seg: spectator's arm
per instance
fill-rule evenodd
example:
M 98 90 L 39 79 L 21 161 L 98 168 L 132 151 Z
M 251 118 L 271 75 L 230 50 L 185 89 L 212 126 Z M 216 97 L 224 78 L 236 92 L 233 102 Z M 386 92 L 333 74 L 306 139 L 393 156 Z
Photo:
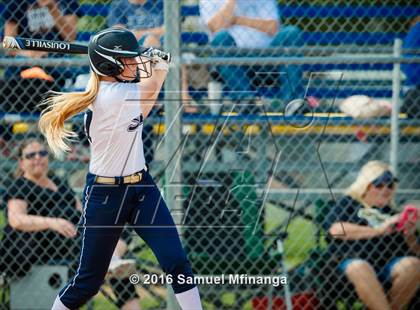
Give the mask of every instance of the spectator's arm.
M 141 29 L 135 30 L 133 31 L 137 39 L 140 39 L 145 33 L 153 35 L 157 37 L 160 37 L 165 33 L 164 26 L 160 26 L 160 27 L 151 28 L 147 29 Z
M 271 36 L 274 36 L 278 31 L 279 26 L 277 20 L 269 19 L 253 18 L 242 16 L 235 16 L 232 21 L 232 25 L 233 24 L 250 27 L 266 33 Z
M 52 218 L 45 217 L 27 214 L 27 201 L 20 199 L 10 199 L 7 204 L 8 212 L 8 221 L 10 226 L 14 229 L 27 232 L 31 232 L 42 231 L 50 229 L 51 223 Z
M 132 30 L 138 40 L 146 33 L 154 35 L 158 37 L 161 37 L 164 33 L 164 26 L 161 26 L 159 27 L 147 29 L 140 29 Z M 127 26 L 121 23 L 118 23 L 111 26 L 112 27 L 121 27 L 125 28 Z
M 56 28 L 59 32 L 60 36 L 65 40 L 70 41 L 74 41 L 76 37 L 77 32 L 76 28 L 77 22 L 77 17 L 75 12 L 70 13 L 70 11 L 62 12 L 56 0 L 37 0 L 38 4 L 43 7 L 47 7 L 50 13 L 54 20 Z M 74 3 L 72 2 L 67 5 L 73 7 Z
M 228 28 L 231 25 L 234 14 L 235 4 L 236 6 L 236 0 L 227 0 L 225 4 L 211 17 L 204 17 L 207 25 L 211 32 L 215 33 L 224 28 Z M 202 4 L 203 6 L 200 11 L 200 14 L 203 15 L 208 9 L 208 5 L 215 5 L 211 1 L 207 1 Z
M 76 15 L 72 14 L 70 15 L 66 15 L 56 14 L 58 15 L 53 16 L 61 37 L 68 41 L 73 41 L 76 39 L 77 33 L 77 27 L 76 29 L 77 21 L 78 19 Z
M 374 228 L 367 226 L 363 225 L 359 225 L 348 222 L 337 222 L 331 225 L 328 231 L 331 236 L 336 239 L 345 240 L 351 240 L 368 239 L 380 236 L 391 232 L 390 228 L 394 223 L 390 222 L 378 228 Z
M 413 234 L 407 234 L 405 238 L 406 242 L 410 249 L 416 256 L 420 256 L 420 245 L 417 241 L 417 238 L 415 233 L 411 233 Z
M 18 32 L 18 25 L 16 22 L 8 20 L 8 21 L 5 22 L 4 27 L 4 36 L 17 36 Z
M 75 237 L 77 232 L 73 224 L 66 220 L 61 218 L 46 217 L 34 215 L 27 214 L 27 204 L 25 200 L 19 199 L 10 199 L 7 206 L 8 210 L 8 220 L 9 224 L 13 229 L 26 232 L 33 232 L 49 230 L 53 230 L 68 238 Z
M 124 2 L 117 0 L 113 0 L 110 5 L 109 12 L 107 18 L 107 23 L 108 27 L 126 27 L 127 25 L 126 9 L 125 2 Z
M 61 37 L 65 39 L 67 41 L 73 41 L 76 39 L 77 31 L 76 27 L 77 23 L 77 16 L 74 14 L 66 15 L 62 15 L 62 14 L 58 8 L 56 9 L 58 10 L 51 11 L 51 15 L 53 16 L 55 23 Z
M 420 245 L 417 241 L 417 236 L 416 221 L 409 221 L 405 223 L 405 226 L 403 232 L 404 232 L 405 240 L 410 249 L 415 255 L 420 256 Z

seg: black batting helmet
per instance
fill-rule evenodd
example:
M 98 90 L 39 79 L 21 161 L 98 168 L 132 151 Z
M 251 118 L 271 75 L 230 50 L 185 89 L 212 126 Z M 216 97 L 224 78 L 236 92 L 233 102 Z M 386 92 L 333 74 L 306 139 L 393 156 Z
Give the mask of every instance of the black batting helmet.
M 91 38 L 88 47 L 88 54 L 91 66 L 94 72 L 100 75 L 115 77 L 120 74 L 121 74 L 124 69 L 124 65 L 118 58 L 134 58 L 140 56 L 147 48 L 140 47 L 134 34 L 129 30 L 122 28 L 108 28 L 97 33 Z

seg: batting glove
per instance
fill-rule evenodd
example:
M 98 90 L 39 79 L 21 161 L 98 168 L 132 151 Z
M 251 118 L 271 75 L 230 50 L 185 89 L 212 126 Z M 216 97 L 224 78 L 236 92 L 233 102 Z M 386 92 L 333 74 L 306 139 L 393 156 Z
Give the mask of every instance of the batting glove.
M 171 59 L 171 54 L 152 47 L 151 47 L 141 54 L 143 54 L 145 56 L 150 58 L 153 63 L 158 63 L 163 62 L 170 63 Z

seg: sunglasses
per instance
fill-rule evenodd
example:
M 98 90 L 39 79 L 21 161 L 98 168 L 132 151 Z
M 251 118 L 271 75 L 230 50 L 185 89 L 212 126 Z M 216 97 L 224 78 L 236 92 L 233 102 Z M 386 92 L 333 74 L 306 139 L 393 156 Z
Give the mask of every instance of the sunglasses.
M 374 184 L 374 187 L 379 189 L 387 187 L 389 189 L 393 189 L 394 185 L 397 182 L 392 181 L 394 182 L 388 183 Z
M 44 150 L 43 150 L 36 152 L 31 152 L 23 155 L 21 156 L 25 159 L 33 159 L 38 155 L 43 158 L 47 156 L 48 156 L 48 151 Z

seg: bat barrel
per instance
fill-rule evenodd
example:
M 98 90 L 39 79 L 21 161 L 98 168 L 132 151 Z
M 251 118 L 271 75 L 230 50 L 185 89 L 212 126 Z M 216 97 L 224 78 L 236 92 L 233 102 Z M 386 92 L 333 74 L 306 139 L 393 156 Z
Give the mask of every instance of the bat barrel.
M 6 36 L 3 40 L 3 46 L 5 49 L 26 50 L 42 51 L 59 53 L 68 54 L 87 54 L 88 50 L 88 46 L 81 44 L 71 43 L 63 41 L 59 41 L 38 39 L 26 38 L 14 37 Z

